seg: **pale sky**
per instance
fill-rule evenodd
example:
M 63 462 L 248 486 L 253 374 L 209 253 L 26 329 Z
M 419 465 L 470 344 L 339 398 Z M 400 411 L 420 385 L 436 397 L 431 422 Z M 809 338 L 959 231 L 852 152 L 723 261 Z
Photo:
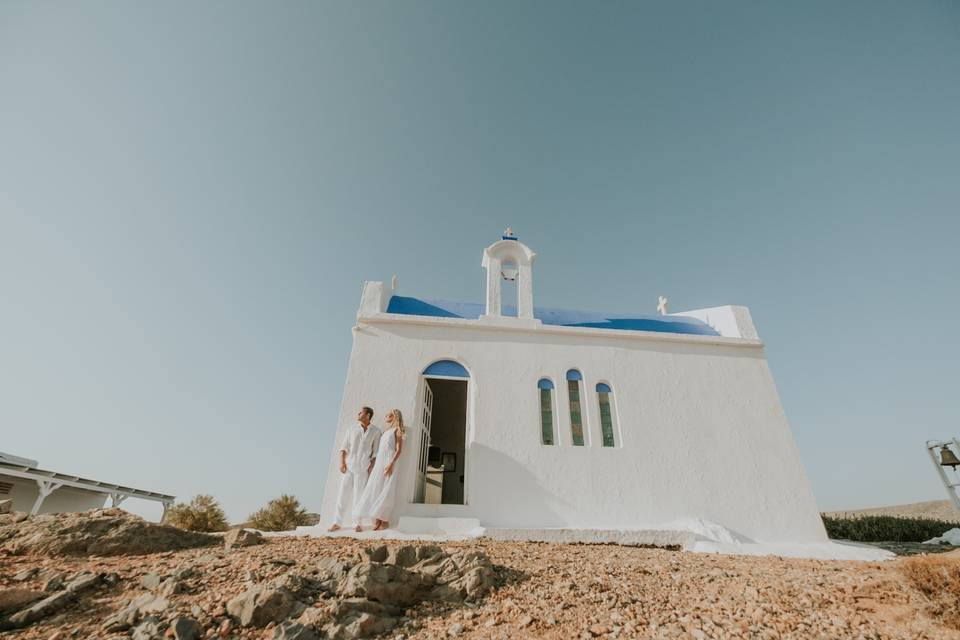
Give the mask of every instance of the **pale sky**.
M 4 2 L 0 8 L 0 450 L 39 460 L 46 468 L 178 495 L 213 494 L 236 522 L 280 493 L 295 493 L 309 510 L 319 510 L 362 282 L 398 276 L 405 295 L 482 301 L 481 251 L 509 224 L 538 253 L 534 296 L 539 306 L 652 314 L 662 293 L 675 311 L 734 303 L 750 306 L 818 502 L 826 510 L 945 498 L 923 442 L 960 433 L 960 348 L 951 328 L 960 318 L 960 123 L 960 5 L 954 2 L 297 2 L 231 2 Z M 691 465 L 711 451 L 690 451 Z

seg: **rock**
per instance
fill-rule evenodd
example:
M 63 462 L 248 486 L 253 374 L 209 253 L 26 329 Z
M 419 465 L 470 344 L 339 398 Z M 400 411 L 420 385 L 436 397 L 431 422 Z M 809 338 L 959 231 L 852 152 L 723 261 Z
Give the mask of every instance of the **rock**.
M 122 609 L 105 620 L 102 626 L 107 631 L 124 631 L 132 626 L 144 615 L 163 613 L 169 606 L 169 601 L 164 597 L 150 593 L 146 593 L 139 596 L 130 602 Z
M 277 626 L 274 631 L 273 640 L 320 640 L 320 636 L 312 629 L 302 624 L 294 622 L 286 622 Z
M 437 584 L 431 595 L 432 599 L 453 602 L 478 599 L 486 594 L 494 585 L 493 567 L 488 558 L 479 551 L 458 552 L 449 556 L 441 555 L 435 556 L 415 565 L 413 569 L 434 577 Z
M 203 634 L 203 629 L 197 621 L 190 618 L 182 617 L 178 617 L 173 619 L 168 630 L 176 640 L 199 640 Z
M 65 590 L 54 594 L 10 616 L 9 621 L 15 627 L 23 627 L 52 614 L 62 609 L 69 603 L 72 598 L 72 594 Z
M 447 635 L 451 637 L 456 637 L 462 634 L 463 630 L 463 625 L 459 623 L 455 623 L 449 627 L 447 631 Z
M 27 589 L 17 588 L 10 588 L 6 589 L 0 589 L 0 615 L 20 609 L 44 597 L 42 592 Z
M 12 512 L 12 507 L 13 503 L 12 499 L 4 499 L 0 501 L 0 514 L 8 514 Z
M 297 598 L 305 600 L 309 599 L 320 590 L 318 584 L 313 580 L 300 574 L 292 572 L 288 572 L 270 582 L 270 586 L 277 588 L 282 588 L 287 590 Z
M 0 526 L 18 524 L 29 518 L 29 514 L 22 512 L 13 512 L 6 514 L 0 514 Z
M 445 555 L 442 549 L 436 545 L 423 545 L 415 548 L 417 549 L 417 562 L 440 555 Z
M 149 573 L 140 578 L 140 585 L 144 588 L 150 590 L 154 590 L 159 586 L 161 582 L 161 578 L 158 574 L 154 573 Z
M 265 541 L 260 531 L 244 529 L 234 529 L 227 532 L 224 537 L 224 547 L 229 550 L 234 548 L 245 547 L 261 544 Z
M 17 582 L 22 582 L 26 581 L 31 580 L 40 572 L 39 568 L 33 567 L 19 572 L 13 576 L 13 580 Z
M 304 610 L 301 615 L 297 618 L 297 622 L 305 626 L 319 629 L 332 619 L 332 611 L 330 607 L 311 607 Z
M 43 585 L 42 590 L 49 593 L 58 591 L 64 587 L 64 580 L 65 574 L 61 573 L 55 573 L 48 578 L 47 578 Z
M 348 597 L 364 597 L 385 604 L 405 607 L 419 602 L 429 591 L 433 584 L 433 579 L 428 576 L 396 566 L 372 562 L 358 564 L 349 571 L 340 588 L 340 595 Z
M 323 631 L 330 640 L 353 640 L 357 638 L 365 638 L 385 633 L 391 630 L 398 624 L 398 620 L 395 616 L 402 612 L 402 609 L 359 598 L 348 598 L 335 603 L 332 613 L 334 621 L 324 626 Z
M 319 589 L 329 594 L 335 593 L 353 565 L 333 558 L 323 558 L 317 562 L 315 570 L 315 578 Z
M 292 612 L 294 604 L 294 597 L 286 588 L 267 587 L 258 585 L 250 588 L 242 594 L 234 598 L 227 603 L 227 612 L 243 626 L 263 627 L 272 622 L 281 622 Z
M 83 573 L 78 575 L 67 583 L 65 588 L 68 593 L 73 594 L 100 584 L 103 578 L 103 576 L 99 574 L 89 573 Z
M 380 545 L 370 548 L 363 548 L 360 552 L 360 558 L 362 562 L 373 562 L 382 563 L 388 558 L 388 548 L 384 545 Z
M 49 514 L 28 518 L 17 524 L 0 527 L 0 549 L 14 555 L 60 556 L 113 555 L 135 555 L 164 552 L 219 544 L 219 537 L 211 535 L 180 530 L 172 526 L 148 522 L 139 517 L 119 509 L 95 509 L 84 512 Z
M 160 619 L 156 617 L 149 617 L 135 627 L 132 633 L 133 640 L 160 640 L 163 638 L 162 623 Z
M 403 567 L 410 567 L 414 565 L 419 561 L 416 547 L 407 545 L 396 547 L 391 547 L 388 551 L 387 557 L 383 562 L 387 564 L 391 564 Z
M 161 583 L 158 589 L 158 593 L 163 596 L 168 597 L 182 592 L 183 588 L 180 582 L 172 576 Z
M 195 576 L 197 572 L 195 567 L 188 565 L 177 569 L 173 572 L 172 576 L 178 580 L 186 580 L 191 578 Z

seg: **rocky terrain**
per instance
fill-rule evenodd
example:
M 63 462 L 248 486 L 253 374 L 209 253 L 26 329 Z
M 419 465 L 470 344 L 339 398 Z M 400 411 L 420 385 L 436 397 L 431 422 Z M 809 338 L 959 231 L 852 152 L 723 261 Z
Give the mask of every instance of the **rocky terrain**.
M 217 538 L 168 538 L 174 549 L 143 551 L 142 544 L 126 554 L 114 543 L 102 548 L 83 544 L 87 530 L 104 539 L 112 533 L 101 529 L 105 518 L 116 518 L 114 529 L 141 525 L 149 538 L 153 525 L 117 511 L 12 520 L 11 516 L 0 517 L 0 637 L 63 639 L 122 638 L 266 638 L 298 640 L 374 637 L 395 638 L 931 638 L 960 639 L 960 632 L 942 625 L 931 602 L 904 577 L 903 560 L 873 563 L 723 556 L 615 546 L 503 542 L 483 540 L 436 545 L 283 537 L 267 539 L 239 529 Z M 68 546 L 50 542 L 61 534 L 73 540 Z

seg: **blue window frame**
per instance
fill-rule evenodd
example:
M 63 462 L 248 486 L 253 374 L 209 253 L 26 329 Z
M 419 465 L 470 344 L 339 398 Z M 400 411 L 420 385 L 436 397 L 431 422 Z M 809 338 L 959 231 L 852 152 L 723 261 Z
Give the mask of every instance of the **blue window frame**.
M 553 403 L 554 385 L 549 379 L 543 378 L 538 381 L 538 387 L 540 403 L 540 413 L 541 443 L 544 445 L 554 445 L 554 422 Z

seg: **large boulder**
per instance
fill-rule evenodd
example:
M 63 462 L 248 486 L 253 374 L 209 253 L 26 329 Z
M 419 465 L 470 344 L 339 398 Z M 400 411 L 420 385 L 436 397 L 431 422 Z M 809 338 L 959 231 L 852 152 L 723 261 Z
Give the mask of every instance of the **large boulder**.
M 227 532 L 223 537 L 225 549 L 230 549 L 251 546 L 261 544 L 265 541 L 263 536 L 259 531 L 244 529 L 233 529 Z
M 320 636 L 312 628 L 296 622 L 286 622 L 275 627 L 274 631 L 273 640 L 321 640 Z
M 287 588 L 257 585 L 229 601 L 226 606 L 227 612 L 243 626 L 265 627 L 272 622 L 276 623 L 285 620 L 294 610 L 296 601 L 292 593 Z
M 15 555 L 33 554 L 50 556 L 123 555 L 141 555 L 220 544 L 220 537 L 186 531 L 167 525 L 152 523 L 119 509 L 96 509 L 84 512 L 39 515 L 17 522 L 0 524 L 0 550 Z
M 106 631 L 124 631 L 136 624 L 142 617 L 165 612 L 170 607 L 170 602 L 162 596 L 151 593 L 144 593 L 130 601 L 127 606 L 107 618 L 101 627 Z
M 340 595 L 346 597 L 359 597 L 390 605 L 405 607 L 416 603 L 423 599 L 435 583 L 432 577 L 423 573 L 411 571 L 399 566 L 383 564 L 375 562 L 357 564 L 349 571 L 340 588 Z
M 323 627 L 324 634 L 331 640 L 351 640 L 370 637 L 389 632 L 399 623 L 397 617 L 403 613 L 402 609 L 381 603 L 359 598 L 346 598 L 335 603 L 332 613 L 333 621 Z
M 0 589 L 0 615 L 11 612 L 16 611 L 45 597 L 43 592 L 20 588 L 9 588 L 5 589 Z

